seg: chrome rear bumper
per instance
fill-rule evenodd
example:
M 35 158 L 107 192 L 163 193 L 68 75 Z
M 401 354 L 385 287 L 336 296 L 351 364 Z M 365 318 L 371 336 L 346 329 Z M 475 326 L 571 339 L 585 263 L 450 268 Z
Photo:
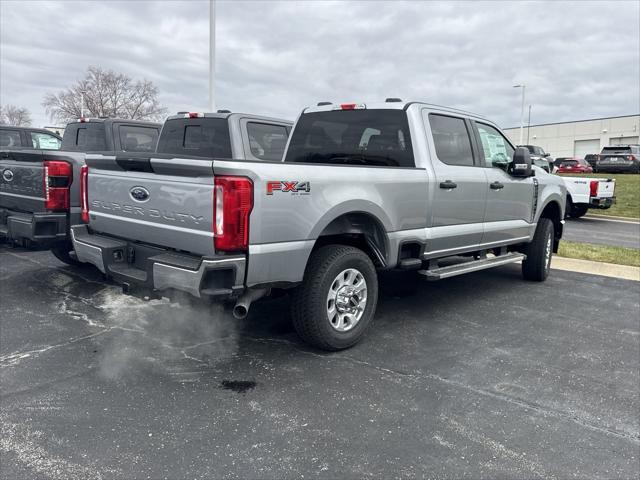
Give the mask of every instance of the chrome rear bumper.
M 154 290 L 178 290 L 186 292 L 196 297 L 221 297 L 234 298 L 244 291 L 246 260 L 244 255 L 223 256 L 212 258 L 188 255 L 149 245 L 145 245 L 90 232 L 85 224 L 71 227 L 71 238 L 78 261 L 92 264 L 105 274 L 128 286 Z

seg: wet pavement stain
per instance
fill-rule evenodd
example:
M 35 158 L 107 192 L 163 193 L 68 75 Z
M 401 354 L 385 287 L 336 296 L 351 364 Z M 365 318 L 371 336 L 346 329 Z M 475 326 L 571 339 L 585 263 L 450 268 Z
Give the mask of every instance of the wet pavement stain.
M 255 381 L 241 381 L 223 380 L 221 383 L 222 388 L 224 389 L 233 391 L 237 393 L 244 393 L 255 388 L 257 384 Z

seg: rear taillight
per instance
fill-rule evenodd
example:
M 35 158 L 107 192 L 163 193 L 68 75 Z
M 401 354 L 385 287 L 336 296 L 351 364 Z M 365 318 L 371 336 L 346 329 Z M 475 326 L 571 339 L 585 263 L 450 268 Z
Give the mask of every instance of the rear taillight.
M 628 160 L 633 161 L 637 160 L 635 159 L 637 158 L 633 155 L 629 155 L 628 158 Z
M 44 186 L 45 208 L 52 211 L 68 210 L 70 205 L 69 188 L 72 182 L 72 169 L 69 163 L 62 161 L 45 160 L 43 164 L 44 168 Z
M 221 251 L 246 251 L 248 247 L 249 235 L 249 219 L 253 204 L 253 184 L 250 178 L 230 176 L 216 176 L 214 182 L 214 216 L 213 221 L 214 243 L 215 249 Z
M 80 190 L 81 212 L 81 219 L 83 223 L 89 223 L 88 191 L 88 165 L 82 165 L 80 172 Z
M 590 196 L 593 197 L 597 196 L 598 190 L 598 181 L 591 181 L 590 184 Z

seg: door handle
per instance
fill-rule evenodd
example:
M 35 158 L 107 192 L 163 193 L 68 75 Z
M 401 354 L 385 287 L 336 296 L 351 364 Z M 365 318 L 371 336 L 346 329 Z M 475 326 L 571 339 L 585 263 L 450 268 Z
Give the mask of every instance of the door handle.
M 493 190 L 499 190 L 504 188 L 504 184 L 501 183 L 497 181 L 494 182 L 490 184 L 490 188 Z
M 445 189 L 453 189 L 457 188 L 457 184 L 451 181 L 451 180 L 447 180 L 445 181 L 440 183 L 439 186 L 440 188 Z

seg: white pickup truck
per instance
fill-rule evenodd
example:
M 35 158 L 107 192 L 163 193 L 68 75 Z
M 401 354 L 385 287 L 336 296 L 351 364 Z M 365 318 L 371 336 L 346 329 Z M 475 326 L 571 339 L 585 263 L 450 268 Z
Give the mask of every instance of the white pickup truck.
M 574 177 L 563 177 L 567 190 L 566 217 L 579 218 L 585 215 L 590 208 L 597 209 L 609 209 L 615 202 L 615 180 L 602 178 Z

